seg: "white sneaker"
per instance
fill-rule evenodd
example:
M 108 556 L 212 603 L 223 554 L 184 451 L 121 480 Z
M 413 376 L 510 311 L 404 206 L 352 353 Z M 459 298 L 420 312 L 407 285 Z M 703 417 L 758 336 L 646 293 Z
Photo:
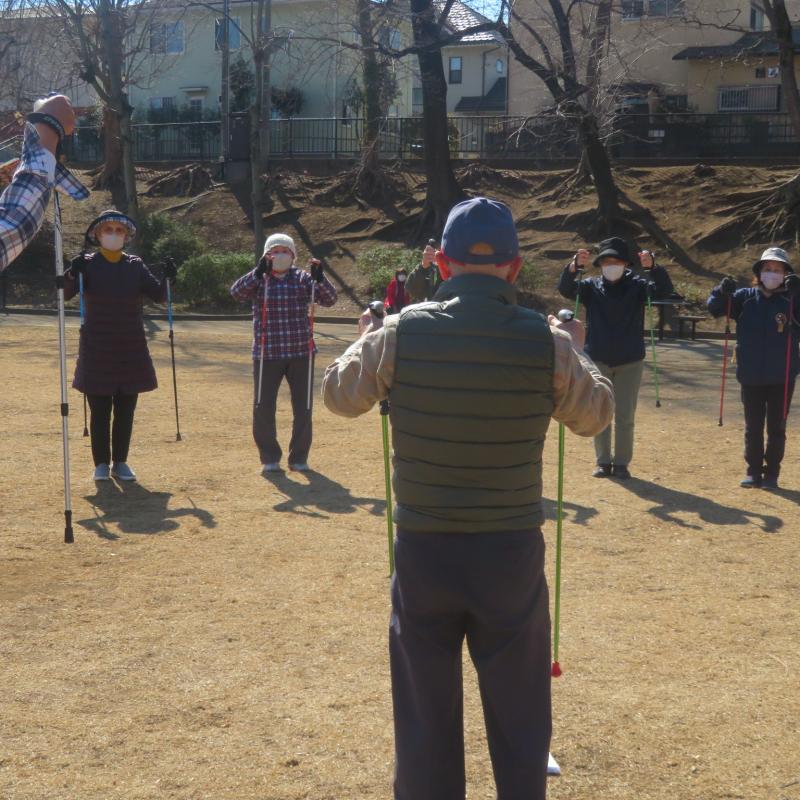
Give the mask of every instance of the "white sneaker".
M 93 481 L 106 481 L 110 480 L 110 473 L 108 464 L 102 463 L 96 466 L 93 476 Z
M 310 467 L 309 467 L 308 463 L 297 463 L 293 464 L 289 464 L 289 469 L 292 471 L 302 472 L 306 472 L 310 471 Z
M 262 465 L 261 474 L 264 475 L 271 473 L 281 472 L 280 462 L 271 462 Z
M 136 475 L 126 462 L 120 462 L 118 463 L 114 462 L 111 467 L 110 474 L 119 480 L 124 481 L 136 481 Z

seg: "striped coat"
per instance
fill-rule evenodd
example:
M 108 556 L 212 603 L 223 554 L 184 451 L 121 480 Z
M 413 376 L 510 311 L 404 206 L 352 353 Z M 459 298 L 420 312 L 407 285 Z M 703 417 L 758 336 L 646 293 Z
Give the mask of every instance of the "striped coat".
M 88 255 L 84 283 L 85 316 L 80 338 L 79 354 L 72 387 L 89 395 L 137 394 L 157 389 L 157 380 L 148 348 L 143 324 L 142 299 L 144 295 L 156 302 L 164 302 L 166 295 L 166 284 L 156 280 L 140 258 L 126 253 L 118 263 L 108 262 L 100 252 Z M 78 283 L 67 271 L 64 297 L 68 299 L 78 294 Z

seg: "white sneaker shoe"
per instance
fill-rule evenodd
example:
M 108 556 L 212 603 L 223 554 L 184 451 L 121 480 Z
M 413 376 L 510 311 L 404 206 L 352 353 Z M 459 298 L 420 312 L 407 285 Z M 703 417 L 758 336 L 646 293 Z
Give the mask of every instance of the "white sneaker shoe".
M 93 476 L 93 481 L 106 481 L 110 480 L 110 472 L 108 464 L 102 463 L 96 466 Z
M 279 462 L 271 462 L 262 465 L 261 474 L 265 475 L 269 473 L 276 473 L 282 471 Z
M 120 462 L 118 463 L 113 463 L 111 467 L 110 474 L 119 480 L 124 481 L 136 481 L 136 475 L 126 462 Z
M 289 464 L 289 469 L 292 471 L 302 472 L 306 472 L 310 471 L 310 467 L 309 467 L 308 463 L 297 463 L 293 464 Z

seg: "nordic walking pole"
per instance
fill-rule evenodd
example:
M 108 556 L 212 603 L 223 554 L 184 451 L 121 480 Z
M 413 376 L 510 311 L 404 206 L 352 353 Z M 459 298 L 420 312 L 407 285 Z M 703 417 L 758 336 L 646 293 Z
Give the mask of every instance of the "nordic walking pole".
M 394 536 L 392 506 L 391 475 L 390 467 L 389 436 L 388 417 L 390 408 L 388 399 L 380 401 L 380 409 L 382 429 L 386 500 L 386 511 L 388 542 L 389 566 L 389 576 L 391 577 L 394 572 Z
M 648 285 L 647 290 L 647 301 L 651 343 L 653 372 L 655 388 L 656 403 L 656 407 L 661 407 L 659 389 L 659 380 L 657 360 L 655 335 L 654 331 L 652 302 Z
M 718 425 L 722 427 L 723 423 L 724 395 L 725 391 L 729 344 L 730 334 L 731 334 L 730 323 L 732 304 L 732 296 L 729 295 L 727 299 L 726 314 L 725 335 L 723 353 L 723 359 L 720 397 L 719 418 Z
M 61 403 L 60 407 L 62 423 L 64 493 L 65 498 L 64 509 L 65 524 L 64 539 L 65 543 L 74 543 L 72 523 L 68 422 L 69 407 L 67 392 L 66 363 L 66 343 L 64 297 L 63 246 L 61 224 L 61 213 L 58 193 L 53 191 L 54 209 L 53 213 L 54 227 L 55 264 L 58 312 Z
M 83 273 L 79 273 L 79 299 L 80 321 L 80 326 L 81 338 L 82 336 L 85 316 L 84 295 L 84 278 Z M 89 433 L 87 425 L 87 401 L 86 394 L 83 392 L 83 409 L 84 423 L 83 436 L 87 437 Z
M 174 345 L 173 318 L 172 298 L 171 289 L 171 281 L 166 278 L 166 292 L 169 332 L 169 337 L 171 353 L 174 399 L 176 422 L 176 441 L 182 441 L 179 424 L 179 412 L 177 390 L 176 371 L 176 367 Z
M 267 312 L 267 293 L 269 278 L 265 276 L 264 281 L 264 286 L 261 321 L 261 334 L 260 357 L 256 406 L 260 406 L 261 400 L 262 386 L 266 336 Z
M 565 447 L 565 427 L 564 423 L 559 423 L 558 434 L 558 471 L 556 560 L 553 637 L 553 661 L 551 672 L 552 677 L 559 677 L 562 673 L 559 661 L 560 622 L 561 590 L 561 576 L 563 541 L 563 503 L 564 481 Z M 576 282 L 578 286 L 574 309 L 571 313 L 568 309 L 559 312 L 558 317 L 560 321 L 565 322 L 578 317 L 580 303 L 580 276 L 583 270 L 576 267 Z
M 311 409 L 313 381 L 314 341 L 315 294 L 316 282 L 312 276 L 312 283 L 310 303 L 310 325 L 309 348 L 309 359 L 307 389 L 307 410 Z
M 793 316 L 794 296 L 792 296 L 789 303 L 788 326 L 789 324 L 787 343 L 785 375 L 784 394 L 783 415 L 784 423 L 788 417 L 789 403 L 790 369 L 793 341 L 792 334 Z

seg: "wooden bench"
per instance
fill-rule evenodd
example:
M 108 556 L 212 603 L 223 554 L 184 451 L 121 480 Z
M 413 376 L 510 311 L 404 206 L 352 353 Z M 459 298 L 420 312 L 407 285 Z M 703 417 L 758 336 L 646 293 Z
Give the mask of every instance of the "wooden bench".
M 708 319 L 708 317 L 704 315 L 686 315 L 680 314 L 675 317 L 678 325 L 678 338 L 684 338 L 685 326 L 687 325 L 691 325 L 691 339 L 696 340 L 696 326 L 698 322 Z

